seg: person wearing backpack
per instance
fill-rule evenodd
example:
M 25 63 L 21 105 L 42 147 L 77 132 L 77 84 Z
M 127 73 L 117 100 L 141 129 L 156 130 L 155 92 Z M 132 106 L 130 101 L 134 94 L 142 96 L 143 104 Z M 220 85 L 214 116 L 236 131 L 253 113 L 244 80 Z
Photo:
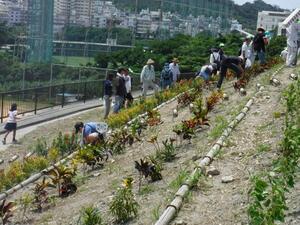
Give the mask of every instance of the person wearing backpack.
M 114 74 L 111 73 L 107 75 L 105 80 L 103 82 L 103 97 L 105 109 L 104 112 L 104 119 L 108 119 L 107 118 L 110 112 L 112 99 L 113 89 L 112 83 L 114 75 Z
M 126 87 L 125 83 L 126 83 L 124 76 L 125 69 L 123 68 L 119 68 L 117 74 L 115 81 L 116 79 L 116 87 L 115 102 L 113 110 L 114 113 L 118 113 L 121 109 L 123 106 L 125 101 L 125 97 L 127 93 Z
M 153 67 L 154 61 L 151 59 L 150 58 L 147 62 L 147 63 L 143 68 L 140 76 L 140 80 L 142 85 L 143 91 L 142 90 L 142 95 L 144 98 L 147 94 L 148 89 L 149 87 L 153 88 L 155 92 L 157 92 L 159 88 L 158 85 L 155 84 L 155 74 L 154 65 Z
M 173 75 L 171 70 L 169 68 L 169 63 L 165 63 L 163 70 L 161 72 L 161 88 L 164 89 L 165 89 L 171 86 L 172 82 Z
M 257 33 L 254 38 L 253 41 L 253 47 L 255 52 L 259 59 L 261 65 L 265 65 L 265 53 L 266 49 L 265 48 L 266 42 L 264 36 L 265 38 L 265 30 L 261 27 L 257 29 Z

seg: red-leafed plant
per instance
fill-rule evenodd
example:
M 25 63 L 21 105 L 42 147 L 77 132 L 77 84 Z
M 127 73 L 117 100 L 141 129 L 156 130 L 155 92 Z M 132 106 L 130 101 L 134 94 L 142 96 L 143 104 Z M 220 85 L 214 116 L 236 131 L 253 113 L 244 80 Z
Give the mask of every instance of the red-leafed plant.
M 10 222 L 11 221 L 9 221 L 12 216 L 13 218 L 13 212 L 15 204 L 14 202 L 10 202 L 6 203 L 6 199 L 5 201 L 4 199 L 0 205 L 0 215 L 2 222 L 3 225 L 5 225 Z

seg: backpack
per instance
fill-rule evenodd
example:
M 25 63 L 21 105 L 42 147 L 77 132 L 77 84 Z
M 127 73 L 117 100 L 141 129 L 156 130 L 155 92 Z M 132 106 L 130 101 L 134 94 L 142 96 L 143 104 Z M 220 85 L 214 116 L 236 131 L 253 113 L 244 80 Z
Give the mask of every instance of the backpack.
M 163 80 L 168 80 L 172 78 L 172 71 L 170 69 L 166 70 L 164 69 L 161 74 L 161 76 Z

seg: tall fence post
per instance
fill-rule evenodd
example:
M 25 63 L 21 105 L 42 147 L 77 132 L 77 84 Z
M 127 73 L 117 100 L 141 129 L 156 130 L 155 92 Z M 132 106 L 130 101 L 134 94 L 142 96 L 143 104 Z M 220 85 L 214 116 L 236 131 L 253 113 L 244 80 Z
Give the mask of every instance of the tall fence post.
M 1 123 L 3 123 L 3 119 L 4 107 L 4 95 L 2 92 L 1 99 Z
M 86 101 L 87 87 L 87 82 L 84 82 L 84 93 L 83 98 L 85 104 Z
M 64 107 L 65 99 L 65 85 L 62 85 L 62 104 L 61 102 L 62 108 Z
M 34 98 L 34 112 L 35 116 L 37 113 L 37 109 L 38 99 L 37 100 L 38 96 L 37 93 L 37 89 L 35 89 Z

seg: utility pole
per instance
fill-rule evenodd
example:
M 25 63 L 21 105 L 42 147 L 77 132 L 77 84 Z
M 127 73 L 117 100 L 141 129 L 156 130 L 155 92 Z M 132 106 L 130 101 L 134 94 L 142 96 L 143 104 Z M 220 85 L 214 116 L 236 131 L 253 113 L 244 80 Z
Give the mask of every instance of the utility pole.
M 137 21 L 138 5 L 138 0 L 136 0 L 135 3 L 135 21 L 134 26 L 132 30 L 132 44 L 134 47 L 135 43 L 136 36 L 137 26 Z
M 159 31 L 159 35 L 160 39 L 164 39 L 162 37 L 162 32 L 163 18 L 163 12 L 164 0 L 160 0 L 161 4 L 160 5 L 160 22 Z

